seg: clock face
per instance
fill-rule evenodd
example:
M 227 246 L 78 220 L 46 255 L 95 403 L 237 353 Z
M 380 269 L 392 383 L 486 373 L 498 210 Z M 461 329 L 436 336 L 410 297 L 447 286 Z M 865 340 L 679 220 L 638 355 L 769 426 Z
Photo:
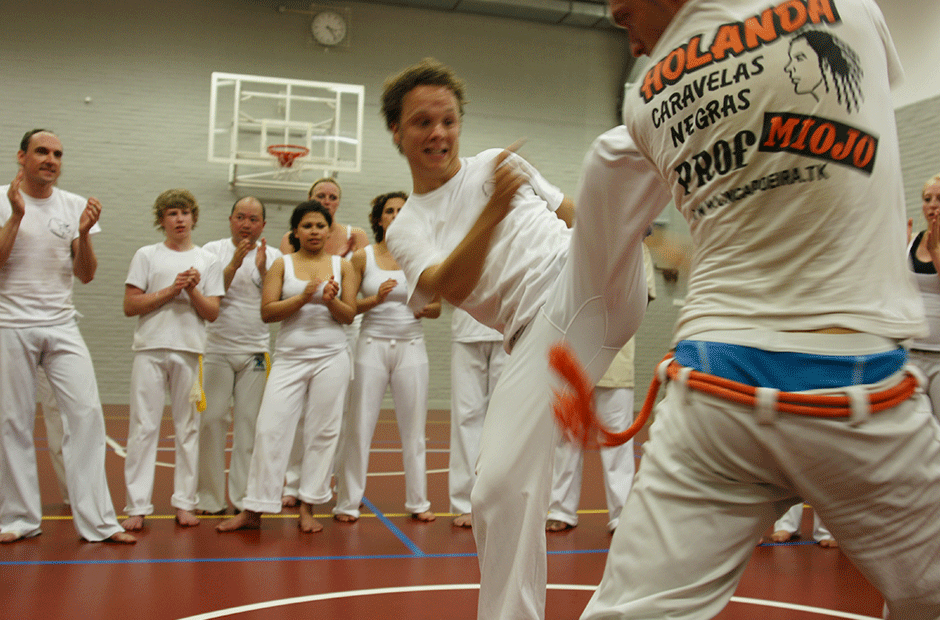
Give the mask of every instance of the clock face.
M 345 17 L 341 14 L 335 11 L 327 10 L 317 14 L 312 21 L 311 28 L 314 39 L 320 44 L 326 46 L 335 46 L 339 44 L 346 38 L 347 32 L 347 23 Z

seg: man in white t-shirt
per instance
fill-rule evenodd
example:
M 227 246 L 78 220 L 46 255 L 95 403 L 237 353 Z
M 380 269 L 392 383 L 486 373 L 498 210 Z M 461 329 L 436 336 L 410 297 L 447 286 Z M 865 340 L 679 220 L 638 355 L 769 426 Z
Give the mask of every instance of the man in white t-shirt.
M 235 508 L 241 512 L 253 446 L 256 422 L 270 365 L 269 352 L 270 330 L 260 316 L 261 288 L 266 269 L 281 253 L 276 249 L 268 248 L 262 235 L 266 220 L 265 205 L 257 198 L 248 195 L 234 202 L 229 219 L 231 236 L 204 244 L 202 249 L 216 255 L 222 265 L 225 294 L 221 301 L 218 318 L 208 326 L 203 366 L 206 407 L 200 418 L 198 503 L 197 514 L 224 514 L 227 510 L 225 475 L 225 449 L 228 427 L 232 423 L 233 433 L 228 482 L 228 496 Z
M 716 616 L 734 593 L 758 538 L 795 500 L 805 500 L 816 509 L 845 553 L 885 598 L 888 619 L 940 619 L 940 426 L 904 368 L 907 355 L 899 342 L 924 333 L 924 312 L 905 261 L 905 205 L 891 88 L 901 76 L 900 63 L 875 0 L 610 0 L 613 21 L 628 30 L 633 55 L 649 54 L 649 68 L 624 94 L 624 122 L 639 151 L 654 164 L 688 223 L 695 248 L 685 302 L 677 322 L 671 383 L 658 406 L 637 477 L 612 541 L 604 576 L 581 618 L 710 618 Z
M 10 186 L 0 188 L 0 341 L 0 391 L 4 401 L 0 413 L 0 540 L 5 544 L 41 533 L 41 504 L 33 440 L 38 366 L 44 369 L 68 427 L 63 443 L 64 466 L 75 528 L 86 541 L 136 542 L 117 522 L 105 475 L 105 426 L 91 357 L 78 329 L 72 298 L 73 275 L 86 284 L 92 280 L 98 267 L 90 236 L 97 231 L 102 206 L 95 198 L 85 199 L 55 187 L 61 168 L 63 148 L 59 138 L 46 130 L 27 131 L 16 154 L 20 169 Z
M 165 241 L 137 249 L 132 259 L 125 282 L 124 315 L 138 317 L 132 347 L 135 352 L 131 372 L 130 415 L 125 473 L 128 518 L 122 524 L 128 531 L 143 529 L 145 516 L 153 513 L 152 495 L 154 486 L 157 448 L 166 395 L 169 390 L 175 437 L 174 488 L 170 503 L 176 510 L 176 524 L 185 527 L 198 525 L 196 488 L 198 483 L 198 415 L 191 394 L 199 376 L 199 359 L 206 347 L 206 323 L 217 319 L 224 289 L 222 269 L 217 257 L 193 243 L 191 233 L 198 220 L 199 206 L 194 196 L 186 189 L 171 189 L 160 194 L 153 205 L 154 223 L 165 235 Z
M 504 333 L 504 347 L 511 353 L 492 396 L 483 427 L 477 480 L 471 495 L 474 534 L 482 571 L 478 618 L 541 618 L 544 612 L 547 571 L 545 527 L 552 473 L 552 455 L 558 432 L 551 415 L 552 389 L 562 387 L 547 363 L 550 346 L 566 339 L 594 382 L 600 379 L 615 354 L 636 330 L 645 309 L 647 294 L 640 243 L 647 228 L 668 200 L 659 180 L 630 184 L 634 168 L 650 169 L 647 160 L 623 148 L 629 142 L 622 129 L 612 130 L 595 141 L 587 155 L 577 200 L 574 204 L 524 160 L 508 150 L 491 149 L 469 158 L 458 157 L 464 86 L 446 66 L 429 59 L 386 81 L 382 110 L 395 144 L 408 161 L 413 180 L 413 193 L 388 231 L 388 248 L 407 276 L 410 307 L 420 308 L 436 295 L 467 311 L 477 320 Z M 622 204 L 646 204 L 647 212 L 624 212 Z M 566 226 L 575 217 L 574 229 Z

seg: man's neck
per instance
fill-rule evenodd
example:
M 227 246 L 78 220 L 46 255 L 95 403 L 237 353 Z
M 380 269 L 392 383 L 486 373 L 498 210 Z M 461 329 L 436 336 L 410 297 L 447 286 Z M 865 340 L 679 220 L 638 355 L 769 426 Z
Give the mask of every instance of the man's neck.
M 54 183 L 47 183 L 37 184 L 24 180 L 20 188 L 24 194 L 34 199 L 46 199 L 52 196 L 55 185 Z
M 454 168 L 439 176 L 416 176 L 413 169 L 413 194 L 425 194 L 435 190 L 441 187 L 453 178 L 461 170 L 461 164 L 458 158 L 457 164 Z

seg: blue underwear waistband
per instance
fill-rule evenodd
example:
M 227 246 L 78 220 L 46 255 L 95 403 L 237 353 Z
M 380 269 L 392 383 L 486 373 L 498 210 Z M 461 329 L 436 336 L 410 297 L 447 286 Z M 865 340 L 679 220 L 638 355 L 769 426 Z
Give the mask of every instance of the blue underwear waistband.
M 823 355 L 795 352 L 773 352 L 751 347 L 716 342 L 685 340 L 676 345 L 674 358 L 681 366 L 755 387 L 766 387 L 788 392 L 797 392 L 820 389 L 835 389 L 853 385 L 862 385 L 876 383 L 900 371 L 906 363 L 908 353 L 902 348 L 869 355 Z

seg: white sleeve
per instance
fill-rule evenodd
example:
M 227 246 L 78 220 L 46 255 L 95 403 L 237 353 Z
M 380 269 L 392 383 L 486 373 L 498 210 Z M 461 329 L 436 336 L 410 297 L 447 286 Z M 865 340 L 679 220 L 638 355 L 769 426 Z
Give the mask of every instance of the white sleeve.
M 549 210 L 553 212 L 557 210 L 561 204 L 564 198 L 564 193 L 557 187 L 545 179 L 538 170 L 523 158 L 513 154 L 513 161 L 517 163 L 527 175 L 529 183 L 536 195 L 545 201 Z
M 131 262 L 125 284 L 133 286 L 147 293 L 150 273 L 150 265 L 149 254 L 147 250 L 150 246 L 145 246 L 137 250 L 134 255 Z
M 879 7 L 873 1 L 867 4 L 875 27 L 882 41 L 886 56 L 888 78 L 890 87 L 895 90 L 904 81 L 904 71 L 890 33 L 884 20 L 884 17 Z
M 221 263 L 217 256 L 214 254 L 206 252 L 207 262 L 205 273 L 201 275 L 200 284 L 203 284 L 203 294 L 206 296 L 225 296 L 224 282 Z
M 438 248 L 431 246 L 432 235 L 420 218 L 403 208 L 386 233 L 386 243 L 391 254 L 405 274 L 408 290 L 408 307 L 415 311 L 419 311 L 432 301 L 434 296 L 431 292 L 418 288 L 417 284 L 422 273 L 428 268 L 442 262 L 447 256 Z

